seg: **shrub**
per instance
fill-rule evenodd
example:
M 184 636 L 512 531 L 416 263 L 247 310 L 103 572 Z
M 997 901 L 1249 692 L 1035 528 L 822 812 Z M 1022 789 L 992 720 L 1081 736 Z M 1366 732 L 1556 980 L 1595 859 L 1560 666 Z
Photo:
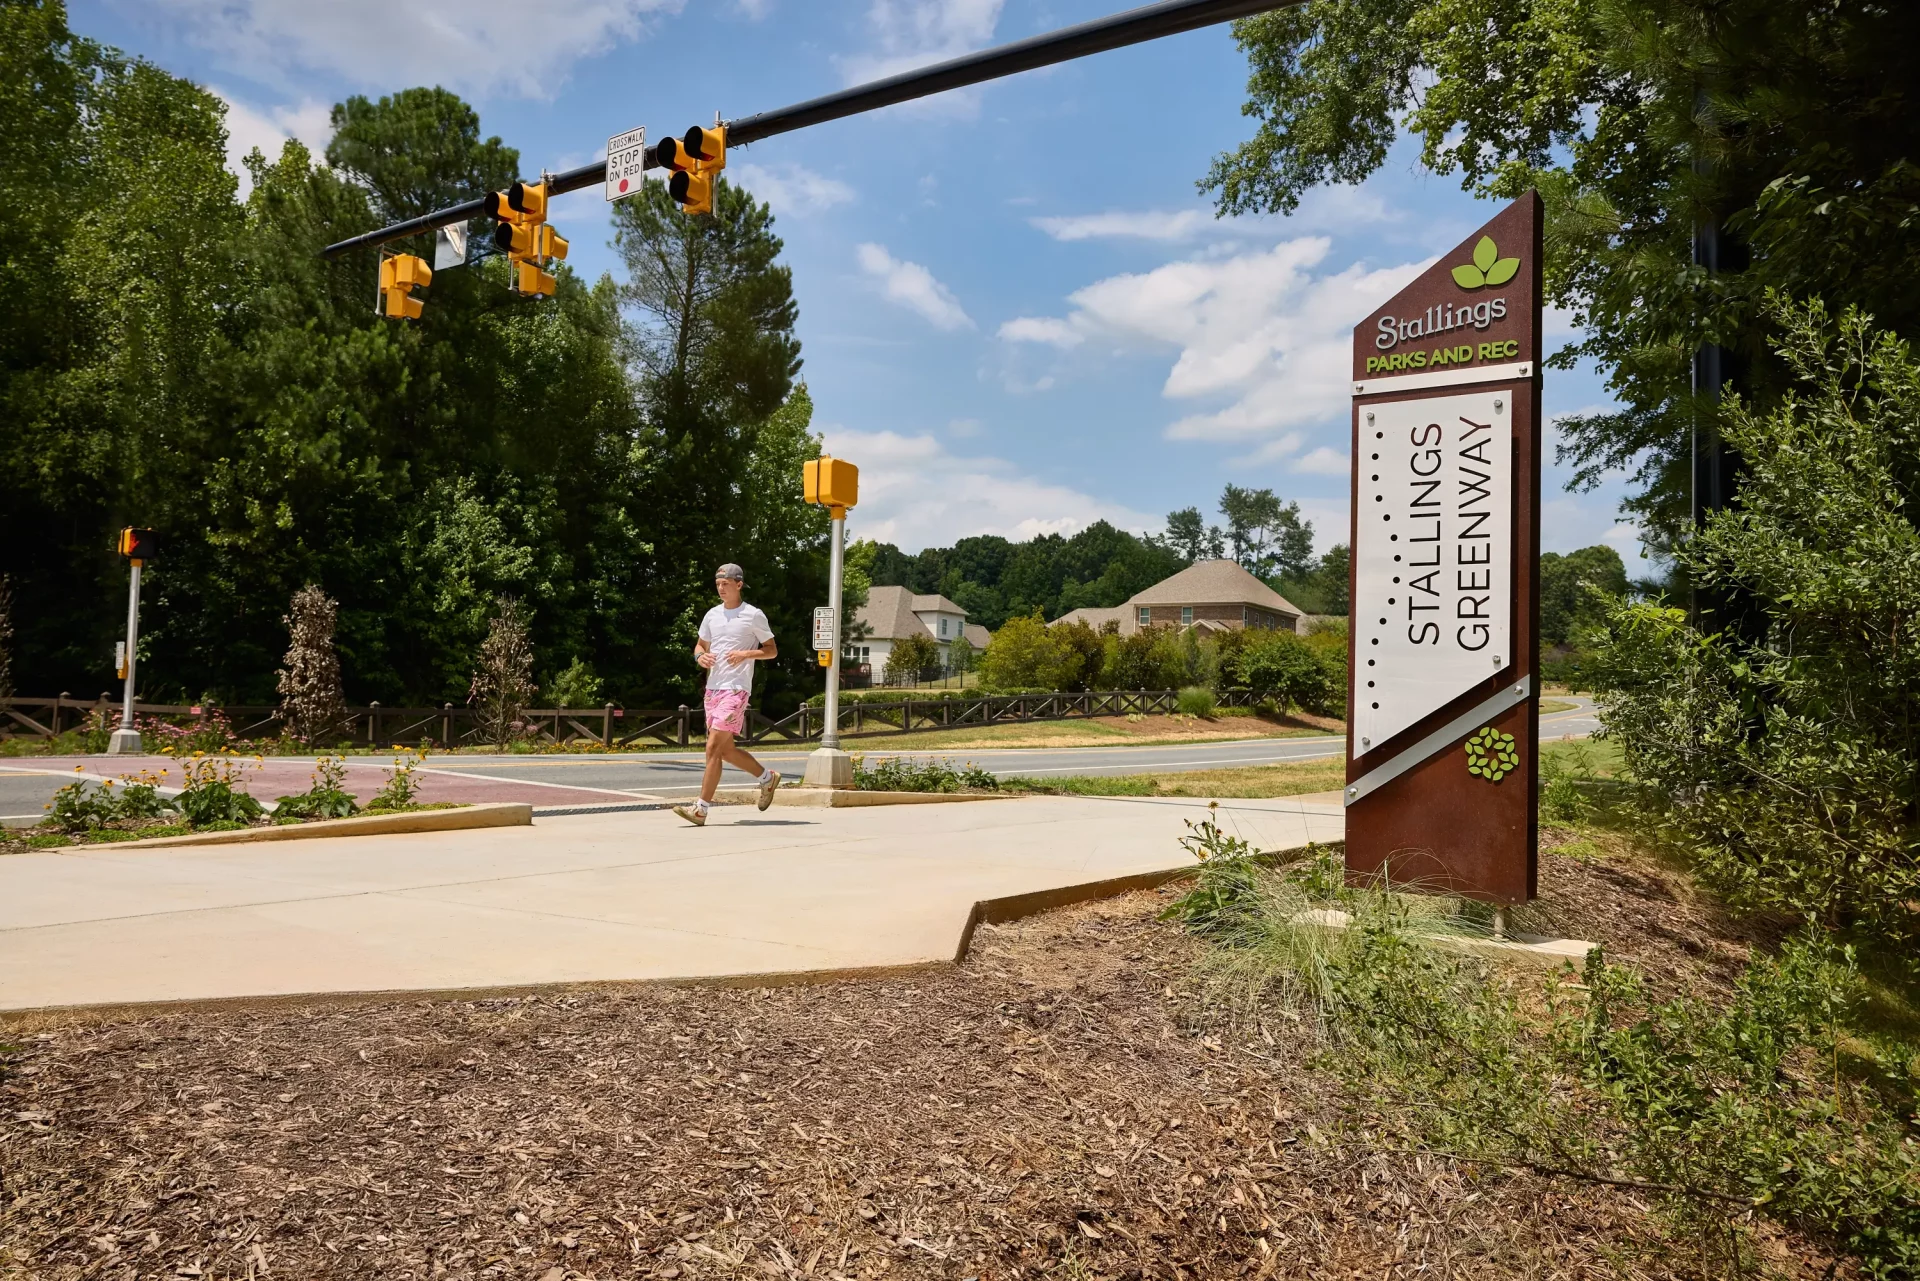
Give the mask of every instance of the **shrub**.
M 990 772 L 969 763 L 956 770 L 950 760 L 920 761 L 903 757 L 885 757 L 869 770 L 863 756 L 854 756 L 854 785 L 858 790 L 874 791 L 950 793 L 964 791 L 999 790 L 999 780 Z
M 279 797 L 275 810 L 275 817 L 307 819 L 326 819 L 347 817 L 356 813 L 359 807 L 354 797 L 344 789 L 345 773 L 344 758 L 338 755 L 320 757 L 317 761 L 310 788 L 304 793 Z
M 1019 688 L 1064 689 L 1080 676 L 1084 656 L 1053 633 L 1036 611 L 1033 615 L 1011 618 L 996 632 L 983 657 L 981 667 L 983 683 L 993 689 Z
M 1740 627 L 1710 631 L 1657 604 L 1616 608 L 1594 678 L 1601 714 L 1632 775 L 1645 782 L 1665 832 L 1691 853 L 1704 877 L 1741 907 L 1780 910 L 1912 936 L 1920 919 L 1907 905 L 1920 900 L 1920 771 L 1911 727 L 1920 721 L 1920 601 L 1912 586 L 1920 555 L 1920 515 L 1910 497 L 1920 486 L 1920 366 L 1909 348 L 1853 311 L 1832 323 L 1819 303 L 1796 308 L 1774 298 L 1781 361 L 1798 386 L 1767 414 L 1729 400 L 1720 429 L 1744 465 L 1738 506 L 1716 512 L 1673 552 L 1709 609 L 1709 628 L 1736 616 Z
M 501 596 L 479 654 L 477 667 L 471 679 L 468 704 L 475 708 L 481 731 L 491 743 L 502 750 L 528 731 L 525 714 L 539 688 L 532 679 L 534 657 L 525 609 L 516 599 Z
M 8 575 L 0 574 L 0 698 L 8 698 L 14 695 L 12 660 L 14 643 L 12 581 Z
M 237 749 L 243 744 L 225 713 L 218 708 L 209 706 L 205 712 L 182 723 L 146 716 L 136 717 L 136 729 L 141 733 L 143 741 L 158 753 L 185 757 L 196 753 L 211 754 Z
M 590 709 L 604 707 L 602 681 L 595 675 L 592 666 L 576 656 L 567 668 L 555 676 L 549 687 L 549 702 L 552 707 L 564 709 Z
M 1273 699 L 1283 706 L 1319 707 L 1326 703 L 1327 672 L 1324 661 L 1307 639 L 1290 632 L 1274 630 L 1257 630 L 1249 633 L 1229 661 L 1227 672 L 1236 686 Z
M 1083 621 L 1077 620 L 1070 623 L 1053 625 L 1048 631 L 1072 655 L 1067 664 L 1073 673 L 1058 688 L 1074 692 L 1091 689 L 1101 684 L 1106 652 L 1106 638 Z
M 246 764 L 230 755 L 213 757 L 197 753 L 185 765 L 183 790 L 174 803 L 193 827 L 204 827 L 215 824 L 244 824 L 263 815 L 264 807 L 246 791 Z
M 1178 841 L 1199 863 L 1193 886 L 1164 910 L 1160 919 L 1178 920 L 1195 933 L 1217 937 L 1235 930 L 1254 905 L 1260 872 L 1251 844 L 1242 838 L 1224 833 L 1217 824 L 1218 802 L 1210 802 L 1208 816 L 1199 822 L 1184 820 L 1189 833 Z
M 1189 686 L 1179 690 L 1176 699 L 1177 710 L 1184 715 L 1208 718 L 1213 716 L 1216 708 L 1217 700 L 1213 691 L 1205 686 Z
M 334 644 L 338 605 L 319 586 L 309 583 L 293 595 L 289 614 L 282 619 L 289 630 L 289 646 L 277 675 L 276 689 L 281 699 L 278 714 L 290 737 L 311 745 L 336 736 L 347 721 L 339 663 Z
M 117 817 L 111 790 L 104 785 L 92 784 L 83 779 L 78 779 L 57 790 L 50 802 L 45 807 L 48 812 L 45 822 L 66 831 L 85 831 L 102 826 Z
M 909 684 L 922 678 L 922 674 L 940 666 L 940 654 L 938 645 L 931 636 L 922 633 L 901 638 L 894 641 L 888 655 L 882 678 L 888 684 Z

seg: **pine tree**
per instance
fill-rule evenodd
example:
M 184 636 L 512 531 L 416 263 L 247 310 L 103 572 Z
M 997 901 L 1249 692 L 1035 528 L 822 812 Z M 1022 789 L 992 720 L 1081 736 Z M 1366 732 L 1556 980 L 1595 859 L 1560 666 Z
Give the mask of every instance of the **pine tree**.
M 333 643 L 339 605 L 317 585 L 309 583 L 293 595 L 289 614 L 281 620 L 289 628 L 290 642 L 276 681 L 280 700 L 278 716 L 291 736 L 307 744 L 316 744 L 338 733 L 345 724 L 346 714 L 339 662 Z

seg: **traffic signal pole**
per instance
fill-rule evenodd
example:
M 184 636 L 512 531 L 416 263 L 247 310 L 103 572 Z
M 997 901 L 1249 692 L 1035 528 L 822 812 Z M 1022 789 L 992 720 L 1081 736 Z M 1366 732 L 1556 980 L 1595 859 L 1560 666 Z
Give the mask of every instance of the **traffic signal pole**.
M 723 124 L 729 145 L 744 145 L 812 126 L 956 89 L 1305 2 L 1301 0 L 1163 0 L 1157 3 L 1024 39 Z M 357 249 L 372 247 L 486 216 L 484 196 L 335 243 L 322 250 L 322 257 L 334 258 Z M 604 183 L 606 175 L 605 160 L 549 176 L 547 190 L 552 196 Z M 645 151 L 645 168 L 661 167 L 651 145 Z
M 131 559 L 130 564 L 130 584 L 125 646 L 125 659 L 122 715 L 120 725 L 111 735 L 107 748 L 108 755 L 136 755 L 142 752 L 142 738 L 134 726 L 134 709 L 137 651 L 139 601 L 142 564 L 141 559 Z

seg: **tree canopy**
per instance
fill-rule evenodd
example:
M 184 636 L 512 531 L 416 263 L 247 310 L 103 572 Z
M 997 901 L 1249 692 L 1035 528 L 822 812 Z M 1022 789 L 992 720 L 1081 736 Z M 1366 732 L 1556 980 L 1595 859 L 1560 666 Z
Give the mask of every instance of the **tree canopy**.
M 437 272 L 417 324 L 374 316 L 372 253 L 322 261 L 321 246 L 512 179 L 519 161 L 455 94 L 425 87 L 339 105 L 325 164 L 291 141 L 277 157 L 251 156 L 252 191 L 243 203 L 224 164 L 223 105 L 207 90 L 70 33 L 60 4 L 0 5 L 0 189 L 19 216 L 0 221 L 0 269 L 14 301 L 0 319 L 0 569 L 15 585 L 15 685 L 25 693 L 94 692 L 107 684 L 124 610 L 126 571 L 111 549 L 119 525 L 151 525 L 161 534 L 144 601 L 141 675 L 145 695 L 271 702 L 293 593 L 311 582 L 339 603 L 336 642 L 347 697 L 393 704 L 462 700 L 500 597 L 523 602 L 541 684 L 578 663 L 618 702 L 675 703 L 693 695 L 699 674 L 686 654 L 717 562 L 745 564 L 756 599 L 789 634 L 825 590 L 825 517 L 799 501 L 798 461 L 817 451 L 793 327 L 796 310 L 767 207 L 723 183 L 712 219 L 682 219 L 654 183 L 618 209 L 618 242 L 628 276 L 588 282 L 562 267 L 556 296 L 539 301 L 510 293 L 502 260 L 480 251 L 470 266 Z M 785 702 L 813 678 L 800 645 L 768 673 L 767 696 Z
M 1510 197 L 1536 187 L 1545 199 L 1549 299 L 1572 312 L 1586 336 L 1551 358 L 1560 368 L 1589 355 L 1604 368 L 1621 408 L 1562 420 L 1565 453 L 1586 485 L 1616 467 L 1633 470 L 1639 486 L 1631 504 L 1656 549 L 1667 549 L 1688 519 L 1692 429 L 1714 423 L 1715 401 L 1690 386 L 1690 354 L 1708 341 L 1732 350 L 1753 403 L 1773 403 L 1791 379 L 1771 350 L 1763 301 L 1769 288 L 1863 310 L 1892 332 L 1910 336 L 1920 321 L 1920 295 L 1909 284 L 1920 264 L 1920 172 L 1911 159 L 1920 148 L 1920 6 L 1865 0 L 1315 0 L 1240 21 L 1233 28 L 1252 65 L 1245 112 L 1259 121 L 1254 137 L 1217 160 L 1201 187 L 1216 191 L 1221 212 L 1288 211 L 1316 184 L 1360 181 L 1379 168 L 1402 129 L 1419 139 L 1424 166 L 1489 196 Z M 1717 219 L 1737 246 L 1722 272 L 1710 274 L 1692 259 L 1694 227 Z

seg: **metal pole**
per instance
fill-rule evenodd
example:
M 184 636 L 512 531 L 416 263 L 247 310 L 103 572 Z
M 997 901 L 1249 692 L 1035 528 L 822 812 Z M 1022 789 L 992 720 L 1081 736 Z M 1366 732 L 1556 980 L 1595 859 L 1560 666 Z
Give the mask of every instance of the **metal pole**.
M 838 749 L 840 745 L 838 730 L 838 704 L 841 649 L 842 576 L 843 572 L 845 508 L 837 508 L 832 511 L 831 528 L 829 607 L 832 613 L 832 651 L 826 677 L 825 706 L 825 722 L 821 744 L 823 748 Z
M 111 735 L 107 748 L 109 755 L 138 755 L 143 749 L 141 737 L 134 727 L 134 708 L 137 654 L 138 614 L 142 562 L 138 559 L 130 561 L 130 578 L 129 601 L 125 639 L 126 655 L 121 726 Z
M 854 783 L 851 757 L 840 746 L 838 730 L 838 702 L 841 641 L 840 626 L 844 556 L 845 507 L 831 507 L 829 608 L 832 615 L 832 650 L 826 678 L 825 720 L 821 746 L 809 755 L 804 777 L 805 785 L 815 787 L 849 788 Z M 860 709 L 856 703 L 856 719 Z
M 974 53 L 796 104 L 725 123 L 729 144 L 742 146 L 794 130 L 1102 52 L 1205 27 L 1262 12 L 1299 5 L 1306 0 L 1162 0 L 1156 3 Z M 481 217 L 486 210 L 483 196 L 339 242 L 320 251 L 330 259 L 358 248 L 375 246 Z M 604 160 L 549 176 L 549 192 L 556 195 L 604 183 L 607 167 Z M 651 146 L 643 154 L 643 168 L 658 168 Z

